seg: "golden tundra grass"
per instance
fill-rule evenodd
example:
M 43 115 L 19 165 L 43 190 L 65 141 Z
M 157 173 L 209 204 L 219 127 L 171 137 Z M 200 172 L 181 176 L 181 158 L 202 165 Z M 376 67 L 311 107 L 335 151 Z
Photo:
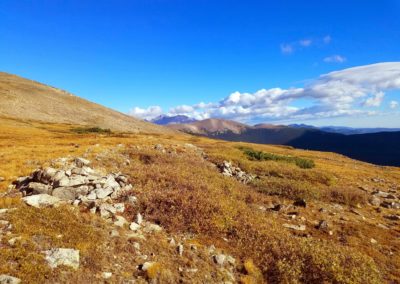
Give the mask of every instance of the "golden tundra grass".
M 371 179 L 378 177 L 385 180 L 383 187 L 399 183 L 400 172 L 398 168 L 380 167 L 352 160 L 337 154 L 297 150 L 286 147 L 226 142 L 185 135 L 148 135 L 119 133 L 105 134 L 76 134 L 70 130 L 75 126 L 50 124 L 2 119 L 0 126 L 0 173 L 7 181 L 0 183 L 0 190 L 5 191 L 8 184 L 18 176 L 26 175 L 39 166 L 48 164 L 51 159 L 68 156 L 85 156 L 93 161 L 94 167 L 109 171 L 119 171 L 129 174 L 134 185 L 134 192 L 139 199 L 139 208 L 128 208 L 127 217 L 135 215 L 138 210 L 148 219 L 162 225 L 170 235 L 193 234 L 198 245 L 215 245 L 238 258 L 242 283 L 258 283 L 267 281 L 271 283 L 380 283 L 400 280 L 399 230 L 383 230 L 376 226 L 383 218 L 385 211 L 380 213 L 365 205 L 369 196 L 359 186 L 372 188 L 377 185 Z M 84 212 L 79 213 L 62 208 L 41 210 L 26 207 L 17 200 L 1 199 L 0 207 L 18 207 L 8 218 L 15 224 L 14 233 L 23 237 L 24 242 L 13 249 L 0 249 L 0 273 L 11 272 L 25 280 L 38 278 L 37 282 L 66 281 L 66 276 L 48 269 L 40 251 L 51 246 L 79 248 L 82 252 L 84 261 L 80 269 L 81 274 L 99 274 L 104 267 L 113 263 L 112 255 L 126 258 L 126 263 L 121 269 L 129 279 L 135 271 L 134 261 L 129 258 L 130 242 L 111 242 L 107 236 L 107 227 L 103 221 Z M 155 251 L 159 258 L 157 268 L 150 276 L 165 282 L 173 283 L 179 281 L 178 266 L 190 264 L 190 259 L 184 262 L 176 257 L 167 244 L 158 240 L 148 240 L 146 250 Z M 307 220 L 308 236 L 291 232 L 281 226 L 289 221 L 281 214 L 261 211 L 259 207 L 274 202 L 289 204 L 298 198 L 307 198 L 308 207 L 299 211 Z M 288 155 L 312 159 L 317 166 L 312 169 L 300 169 L 294 164 L 272 161 L 249 161 L 238 146 L 246 146 L 261 151 L 283 155 Z M 314 228 L 311 222 L 320 220 L 319 208 L 328 208 L 333 202 L 344 206 L 343 214 L 348 221 L 343 223 L 338 216 L 334 216 L 334 236 L 324 234 Z M 245 185 L 221 175 L 210 162 L 218 163 L 228 159 L 248 172 L 256 174 L 260 177 L 253 184 Z M 207 155 L 207 161 L 188 147 L 184 147 L 187 142 L 203 148 Z M 365 217 L 365 221 L 346 208 L 356 207 Z M 169 153 L 163 153 L 154 149 L 154 144 L 163 144 Z M 205 262 L 200 267 L 200 272 L 213 270 L 212 265 Z M 202 283 L 201 273 L 190 279 L 194 283 Z M 378 241 L 378 245 L 372 246 L 370 242 L 371 237 Z M 103 247 L 97 243 L 107 244 L 109 251 L 105 253 Z M 67 278 L 82 281 L 86 278 Z M 77 277 L 75 273 L 67 277 Z

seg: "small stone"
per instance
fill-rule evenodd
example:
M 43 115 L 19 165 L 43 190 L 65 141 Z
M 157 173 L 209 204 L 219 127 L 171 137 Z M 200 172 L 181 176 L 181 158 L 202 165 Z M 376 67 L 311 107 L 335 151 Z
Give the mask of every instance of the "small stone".
M 400 220 L 400 216 L 398 215 L 397 215 L 391 214 L 393 215 L 388 215 L 384 217 L 386 218 L 393 221 L 398 221 Z
M 110 236 L 113 237 L 119 237 L 120 235 L 118 231 L 117 230 L 113 230 L 110 232 Z
M 389 209 L 400 209 L 400 203 L 395 202 L 391 201 L 386 201 L 386 200 L 381 203 L 381 206 Z
M 95 214 L 96 214 L 97 208 L 98 207 L 93 206 L 95 207 L 90 208 L 89 212 L 90 210 L 90 213 Z
M 54 183 L 54 186 L 58 187 L 62 187 L 69 186 L 70 181 L 69 178 L 70 177 L 64 176 L 62 177 L 58 180 L 58 181 Z
M 300 207 L 304 207 L 304 209 L 307 205 L 305 200 L 303 199 L 299 199 L 297 200 L 292 204 L 295 206 Z
M 371 244 L 376 244 L 377 242 L 375 239 L 371 238 L 370 240 Z
M 28 196 L 21 199 L 27 204 L 34 207 L 39 208 L 54 206 L 56 206 L 62 201 L 58 198 L 47 194 L 40 194 L 36 195 Z
M 90 192 L 87 196 L 87 199 L 90 200 L 96 200 L 97 196 L 95 191 Z
M 299 231 L 304 231 L 306 230 L 306 226 L 304 225 L 297 225 L 287 224 L 283 224 L 283 227 Z
M 338 204 L 333 204 L 332 207 L 333 208 L 337 210 L 343 210 L 343 206 L 342 206 Z
M 108 279 L 112 277 L 113 273 L 112 275 L 112 272 L 103 272 L 102 275 L 103 280 L 104 279 Z
M 235 265 L 236 261 L 236 259 L 230 255 L 227 255 L 226 258 L 226 262 L 233 266 Z
M 130 225 L 130 230 L 135 231 L 139 230 L 141 227 L 140 225 L 135 222 L 132 222 Z
M 387 230 L 390 229 L 390 228 L 383 224 L 378 224 L 377 227 L 379 227 L 379 228 Z
M 127 203 L 129 203 L 129 204 L 134 206 L 135 204 L 136 206 L 137 201 L 137 197 L 136 197 L 132 195 L 130 195 L 129 197 L 128 195 Z
M 113 205 L 116 210 L 116 212 L 121 213 L 123 213 L 125 211 L 125 207 L 124 203 L 116 203 Z
M 148 232 L 158 232 L 162 231 L 162 227 L 156 224 L 147 224 L 146 228 L 145 226 L 145 231 Z
M 76 196 L 76 192 L 75 188 L 71 187 L 59 187 L 54 189 L 52 195 L 62 200 L 75 200 Z
M 113 205 L 106 203 L 102 203 L 99 208 L 100 212 L 100 216 L 103 218 L 107 219 L 113 216 L 116 212 L 116 210 Z
M 3 274 L 1 275 L 0 276 L 0 284 L 17 284 L 21 283 L 21 280 L 18 278 L 8 275 Z
M 380 198 L 376 196 L 372 196 L 369 201 L 371 205 L 375 206 L 379 206 L 381 203 L 381 202 Z
M 48 185 L 42 183 L 34 182 L 30 182 L 28 186 L 28 190 L 34 194 L 51 194 L 51 187 Z
M 120 227 L 124 227 L 125 224 L 128 224 L 128 222 L 124 217 L 120 216 L 115 216 L 116 220 L 114 223 L 114 225 Z
M 175 238 L 171 238 L 169 241 L 169 245 L 171 246 L 175 246 L 176 244 L 175 240 L 173 239 Z
M 182 244 L 179 244 L 177 248 L 177 251 L 180 256 L 184 255 L 183 254 L 184 248 Z
M 20 177 L 16 179 L 17 180 L 13 182 L 18 188 L 29 183 L 31 181 L 31 177 L 27 176 L 23 177 Z
M 317 229 L 321 230 L 325 230 L 324 231 L 328 229 L 328 225 L 327 221 L 323 220 L 321 220 L 317 226 Z
M 55 248 L 57 249 L 53 249 L 45 251 L 46 258 L 45 256 L 45 258 L 51 268 L 55 268 L 59 266 L 60 265 L 68 266 L 76 270 L 77 269 L 79 268 L 79 260 L 80 262 L 79 250 L 64 248 Z
M 2 208 L 4 209 L 0 209 L 0 215 L 3 214 L 7 213 L 10 209 L 6 208 Z
M 57 171 L 55 175 L 53 177 L 53 182 L 56 184 L 58 184 L 60 180 L 66 177 L 65 172 L 66 171 L 64 171 L 60 170 L 62 171 Z
M 74 162 L 75 162 L 76 166 L 82 168 L 84 166 L 88 166 L 90 165 L 90 161 L 86 159 L 79 157 L 77 158 L 76 158 Z
M 214 255 L 213 258 L 214 262 L 217 264 L 222 266 L 225 262 L 226 258 L 227 257 L 223 254 L 217 254 L 219 255 Z
M 8 240 L 8 244 L 11 246 L 14 246 L 16 243 L 17 242 L 21 240 L 23 238 L 21 237 L 13 237 L 15 238 L 10 238 L 12 239 Z
M 141 233 L 133 232 L 131 233 L 127 233 L 126 236 L 128 239 L 135 239 L 146 240 L 145 235 L 144 237 Z
M 115 190 L 116 189 L 120 189 L 120 185 L 118 183 L 112 175 L 109 175 L 106 180 L 103 186 L 105 188 L 110 188 Z
M 87 195 L 91 189 L 90 188 L 90 187 L 86 185 L 82 185 L 80 186 L 76 188 L 75 188 L 74 192 L 75 190 L 76 195 Z
M 283 207 L 281 204 L 277 204 L 272 208 L 270 208 L 274 211 L 278 211 L 277 212 L 281 210 Z
M 214 245 L 211 245 L 208 249 L 208 253 L 211 254 L 215 252 L 216 248 Z
M 139 266 L 139 269 L 143 271 L 145 271 L 149 270 L 152 266 L 156 264 L 156 262 L 145 262 L 145 263 Z
M 141 213 L 137 213 L 136 219 L 136 223 L 140 225 L 142 224 L 143 220 L 143 215 L 142 217 Z
M 97 198 L 102 199 L 108 196 L 113 193 L 113 192 L 112 188 L 108 187 L 106 188 L 99 188 L 95 190 L 95 191 Z

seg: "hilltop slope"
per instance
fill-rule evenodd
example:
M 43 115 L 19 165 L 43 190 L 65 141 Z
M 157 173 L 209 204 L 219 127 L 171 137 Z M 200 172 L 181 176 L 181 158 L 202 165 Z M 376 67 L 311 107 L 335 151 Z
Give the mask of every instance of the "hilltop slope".
M 172 131 L 165 128 L 146 122 L 140 120 L 78 97 L 65 91 L 17 76 L 6 73 L 0 72 L 0 116 L 29 120 L 57 123 L 65 123 L 79 125 L 95 126 L 120 131 L 155 133 L 166 133 Z

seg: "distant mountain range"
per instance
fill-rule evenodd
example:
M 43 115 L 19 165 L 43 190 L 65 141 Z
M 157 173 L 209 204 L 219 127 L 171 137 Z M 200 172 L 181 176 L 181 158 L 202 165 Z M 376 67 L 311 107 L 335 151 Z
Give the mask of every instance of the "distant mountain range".
M 365 134 L 369 133 L 388 132 L 395 132 L 400 131 L 400 128 L 356 128 L 340 126 L 330 126 L 316 127 L 311 125 L 301 124 L 291 124 L 290 127 L 299 128 L 303 128 L 318 129 L 326 132 L 337 133 L 348 135 L 355 134 Z
M 151 120 L 150 122 L 160 125 L 179 124 L 189 123 L 196 122 L 197 120 L 184 115 L 169 116 L 167 115 L 161 115 Z
M 381 130 L 387 130 L 383 128 L 367 129 L 359 129 L 343 127 L 327 127 L 319 128 L 306 125 L 296 125 L 286 126 L 282 125 L 260 124 L 252 126 L 232 121 L 219 119 L 207 119 L 207 120 L 192 122 L 194 123 L 168 125 L 170 128 L 192 134 L 199 135 L 231 141 L 236 141 L 249 142 L 263 144 L 274 144 L 287 145 L 304 149 L 336 152 L 359 160 L 381 165 L 400 166 L 400 132 L 393 129 L 381 132 L 375 132 Z

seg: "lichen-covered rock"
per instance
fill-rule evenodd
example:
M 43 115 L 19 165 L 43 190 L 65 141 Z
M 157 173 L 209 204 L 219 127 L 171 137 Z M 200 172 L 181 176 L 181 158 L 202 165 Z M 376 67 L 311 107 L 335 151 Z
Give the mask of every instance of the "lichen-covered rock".
M 46 256 L 45 257 L 46 260 L 51 268 L 55 268 L 61 265 L 68 266 L 76 270 L 77 269 L 79 268 L 80 261 L 80 257 L 79 250 L 64 248 L 56 248 L 54 249 L 48 250 L 44 252 Z
M 110 187 L 106 187 L 108 188 L 99 188 L 95 190 L 95 191 L 97 198 L 102 199 L 112 194 L 113 192 L 112 188 Z
M 61 201 L 61 199 L 57 198 L 57 197 L 46 194 L 39 194 L 35 195 L 27 196 L 21 199 L 27 204 L 34 207 L 39 208 L 49 207 L 58 205 Z
M 73 201 L 75 199 L 76 195 L 76 189 L 73 187 L 59 187 L 54 189 L 52 195 L 62 200 L 69 200 Z

